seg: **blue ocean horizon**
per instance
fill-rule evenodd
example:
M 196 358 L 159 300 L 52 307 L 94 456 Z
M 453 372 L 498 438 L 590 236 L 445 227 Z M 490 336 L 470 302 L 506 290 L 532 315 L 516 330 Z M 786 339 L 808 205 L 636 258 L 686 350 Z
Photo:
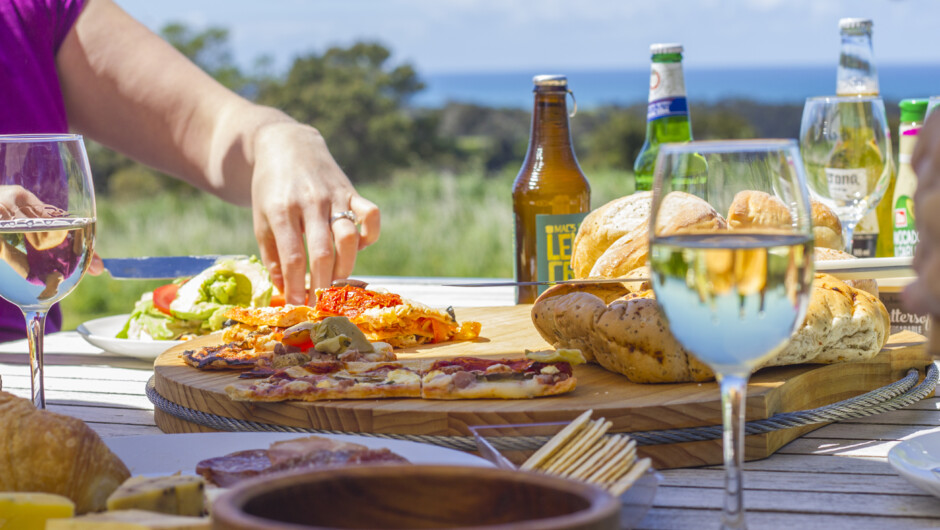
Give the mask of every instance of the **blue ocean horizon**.
M 532 76 L 538 74 L 566 74 L 580 108 L 587 109 L 610 105 L 626 106 L 645 103 L 648 95 L 649 69 L 606 70 L 475 73 L 440 73 L 420 76 L 428 87 L 412 99 L 412 104 L 421 107 L 440 107 L 450 102 L 471 103 L 491 107 L 528 109 L 532 104 Z M 688 99 L 692 105 L 738 99 L 745 99 L 766 104 L 802 104 L 807 97 L 835 94 L 835 66 L 804 66 L 794 67 L 686 68 L 684 72 Z M 940 65 L 885 65 L 879 67 L 879 78 L 882 97 L 888 102 L 897 102 L 904 98 L 927 97 L 940 94 Z

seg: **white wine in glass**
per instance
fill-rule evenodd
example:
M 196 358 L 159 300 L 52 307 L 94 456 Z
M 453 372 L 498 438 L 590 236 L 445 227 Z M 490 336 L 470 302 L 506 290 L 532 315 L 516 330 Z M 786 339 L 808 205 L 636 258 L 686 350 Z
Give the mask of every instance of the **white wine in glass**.
M 837 215 L 842 223 L 847 253 L 852 251 L 852 238 L 856 225 L 880 200 L 889 186 L 893 169 L 892 149 L 883 100 L 878 97 L 856 96 L 807 98 L 801 124 L 800 143 L 809 189 L 813 197 L 830 207 Z
M 810 203 L 798 147 L 794 140 L 740 140 L 666 145 L 661 148 L 656 168 L 650 228 L 650 256 L 651 278 L 656 298 L 677 341 L 715 372 L 722 396 L 723 448 L 727 478 L 722 528 L 745 528 L 742 488 L 744 406 L 747 382 L 753 369 L 784 347 L 804 318 L 813 276 L 813 243 Z M 703 231 L 678 228 L 668 220 L 691 194 L 705 201 L 724 216 L 740 194 L 767 193 L 785 214 L 772 224 Z M 706 184 L 689 186 L 683 176 L 687 167 L 703 157 L 708 167 Z
M 69 134 L 43 135 L 0 135 L 0 296 L 19 307 L 24 312 L 28 337 L 31 374 L 32 402 L 39 408 L 45 408 L 43 372 L 43 338 L 46 315 L 51 306 L 69 294 L 83 277 L 93 254 L 96 218 L 93 186 L 82 136 Z

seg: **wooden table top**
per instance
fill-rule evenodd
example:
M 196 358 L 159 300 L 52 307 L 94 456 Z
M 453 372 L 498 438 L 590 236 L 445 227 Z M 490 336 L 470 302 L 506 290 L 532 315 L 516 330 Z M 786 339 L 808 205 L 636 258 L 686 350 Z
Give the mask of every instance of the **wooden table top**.
M 932 397 L 901 410 L 824 426 L 793 441 L 767 459 L 745 463 L 745 505 L 750 528 L 819 528 L 834 529 L 940 528 L 940 500 L 918 489 L 895 472 L 886 461 L 888 451 L 903 439 L 940 428 L 940 398 Z M 144 393 L 145 382 L 153 375 L 152 363 L 107 353 L 87 344 L 76 332 L 63 332 L 47 336 L 45 381 L 48 409 L 82 419 L 102 436 L 163 435 L 153 421 L 153 407 Z M 664 480 L 640 529 L 718 527 L 724 475 L 720 466 L 661 471 Z M 474 289 L 429 287 L 418 282 L 400 283 L 387 279 L 374 283 L 432 305 L 487 306 L 512 304 L 511 288 Z M 4 390 L 27 398 L 29 394 L 29 373 L 25 341 L 0 344 L 0 372 Z

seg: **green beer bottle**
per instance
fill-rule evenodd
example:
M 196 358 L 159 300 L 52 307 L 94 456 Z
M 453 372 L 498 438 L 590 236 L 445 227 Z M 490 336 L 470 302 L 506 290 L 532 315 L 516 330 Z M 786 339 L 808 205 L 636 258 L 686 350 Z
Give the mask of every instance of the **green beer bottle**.
M 891 202 L 894 206 L 893 215 L 894 228 L 893 237 L 895 256 L 913 256 L 919 239 L 915 224 L 913 201 L 913 197 L 917 187 L 917 177 L 910 163 L 919 131 L 924 121 L 929 101 L 925 99 L 905 99 L 900 102 L 899 149 L 899 168 L 893 196 Z
M 683 49 L 682 44 L 653 44 L 650 48 L 652 56 L 650 84 L 647 115 L 647 128 L 645 141 L 635 161 L 634 167 L 635 185 L 636 191 L 648 190 L 652 188 L 654 170 L 660 143 L 687 142 L 693 140 L 681 61 Z

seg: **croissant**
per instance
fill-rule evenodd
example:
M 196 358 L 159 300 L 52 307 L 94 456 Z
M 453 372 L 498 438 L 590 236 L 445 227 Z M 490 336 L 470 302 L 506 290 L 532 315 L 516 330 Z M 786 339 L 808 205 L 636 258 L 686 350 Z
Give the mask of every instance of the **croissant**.
M 28 400 L 0 391 L 0 491 L 40 492 L 58 494 L 70 498 L 76 505 L 76 513 L 105 510 L 107 498 L 130 474 L 126 466 L 103 442 L 97 434 L 81 420 L 43 410 L 37 410 Z

